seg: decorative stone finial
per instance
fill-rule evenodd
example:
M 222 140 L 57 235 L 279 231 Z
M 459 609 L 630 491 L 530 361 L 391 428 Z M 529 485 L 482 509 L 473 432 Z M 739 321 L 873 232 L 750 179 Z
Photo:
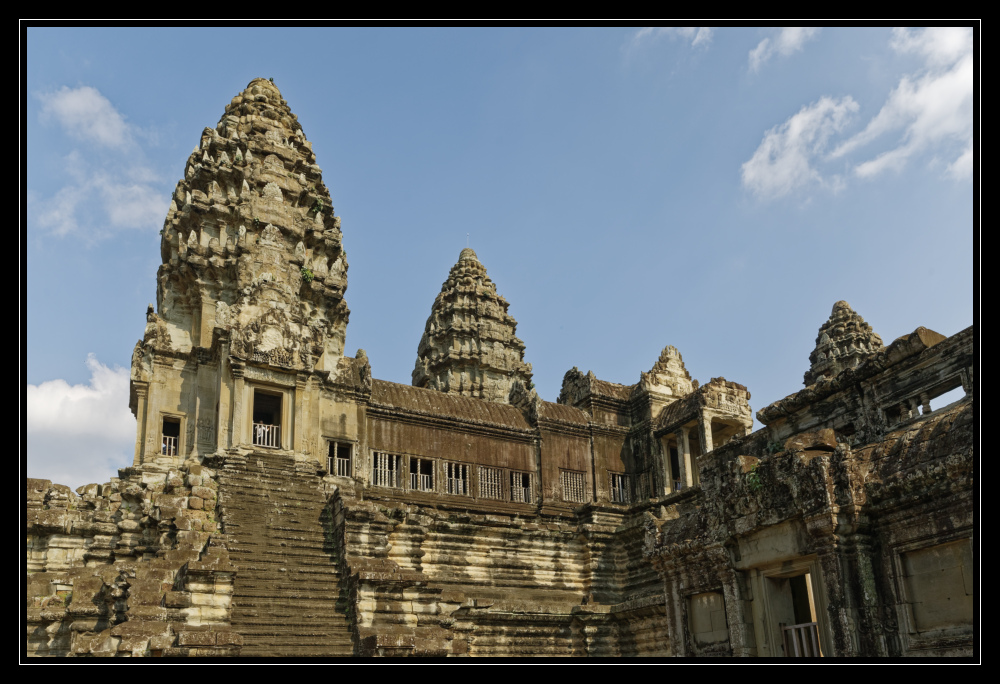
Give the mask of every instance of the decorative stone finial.
M 520 381 L 527 392 L 533 388 L 531 366 L 524 362 L 524 343 L 515 336 L 516 322 L 507 312 L 508 304 L 498 293 L 472 248 L 464 248 L 435 301 L 418 348 L 418 356 L 412 376 L 412 385 L 509 404 L 510 391 L 515 382 Z
M 867 357 L 883 348 L 883 342 L 868 323 L 852 309 L 846 301 L 835 302 L 829 319 L 819 330 L 814 351 L 810 355 L 810 369 L 804 374 L 804 383 L 808 387 L 823 378 L 832 378 L 844 370 L 858 365 Z
M 643 389 L 663 392 L 677 396 L 689 394 L 697 384 L 693 382 L 691 377 L 684 364 L 680 353 L 675 347 L 667 345 L 661 352 L 657 361 L 648 373 L 640 373 L 640 384 Z

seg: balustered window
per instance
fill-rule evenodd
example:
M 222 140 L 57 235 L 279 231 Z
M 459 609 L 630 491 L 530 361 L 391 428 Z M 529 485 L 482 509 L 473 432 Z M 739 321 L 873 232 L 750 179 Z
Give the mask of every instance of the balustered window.
M 271 393 L 257 388 L 254 392 L 252 430 L 252 443 L 256 446 L 261 446 L 271 448 L 281 448 L 282 444 L 281 431 L 282 395 L 278 393 Z
M 469 495 L 470 491 L 469 474 L 469 465 L 461 463 L 445 462 L 445 475 L 446 479 L 445 488 L 445 492 L 449 494 L 462 495 Z
M 631 484 L 631 476 L 620 473 L 609 473 L 610 479 L 610 498 L 613 503 L 631 503 L 632 499 Z
M 510 497 L 511 501 L 523 503 L 534 503 L 533 484 L 533 474 L 526 472 L 511 471 L 510 476 Z
M 373 458 L 371 476 L 371 484 L 377 486 L 398 488 L 403 486 L 403 482 L 401 477 L 402 471 L 402 456 L 398 455 L 381 452 L 373 452 Z
M 429 459 L 410 457 L 409 462 L 409 469 L 410 479 L 409 488 L 412 490 L 429 492 L 434 490 L 434 462 Z
M 481 466 L 479 466 L 478 472 L 479 480 L 479 497 L 490 499 L 505 499 L 503 483 L 504 484 L 503 469 Z
M 180 420 L 176 418 L 164 417 L 162 422 L 161 445 L 161 454 L 165 456 L 175 456 L 178 454 L 180 434 Z
M 583 503 L 587 501 L 584 473 L 578 471 L 560 470 L 560 482 L 563 500 L 568 502 Z
M 353 477 L 352 459 L 353 445 L 349 443 L 330 442 L 328 454 L 328 473 L 341 477 Z

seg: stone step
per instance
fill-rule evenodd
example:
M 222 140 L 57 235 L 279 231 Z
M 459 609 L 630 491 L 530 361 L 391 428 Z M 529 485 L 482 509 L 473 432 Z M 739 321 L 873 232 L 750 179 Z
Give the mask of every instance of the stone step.
M 342 580 L 339 570 L 339 559 L 333 554 L 329 537 L 329 514 L 321 481 L 313 471 L 295 469 L 293 460 L 280 456 L 251 454 L 243 462 L 225 463 L 219 474 L 220 517 L 230 540 L 230 558 L 238 569 L 232 600 L 232 625 L 244 638 L 244 656 L 349 655 L 353 653 L 351 627 L 346 615 L 350 604 L 342 595 Z

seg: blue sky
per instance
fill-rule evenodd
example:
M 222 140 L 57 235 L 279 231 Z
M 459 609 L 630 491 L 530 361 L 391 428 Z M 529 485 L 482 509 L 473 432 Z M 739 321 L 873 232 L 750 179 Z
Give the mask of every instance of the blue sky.
M 632 384 L 671 343 L 699 382 L 719 376 L 748 385 L 754 411 L 800 388 L 817 332 L 837 300 L 846 299 L 887 342 L 922 325 L 950 336 L 973 323 L 974 168 L 979 160 L 973 137 L 974 47 L 972 29 L 610 28 L 237 28 L 35 28 L 27 29 L 26 104 L 27 426 L 28 474 L 76 486 L 106 479 L 131 461 L 135 425 L 127 406 L 127 365 L 155 292 L 159 237 L 169 197 L 203 128 L 216 125 L 226 104 L 255 77 L 272 77 L 312 143 L 341 221 L 349 265 L 347 353 L 366 348 L 375 377 L 409 384 L 419 340 L 436 294 L 468 238 L 515 316 L 541 398 L 554 402 L 564 373 L 574 365 L 609 381 Z

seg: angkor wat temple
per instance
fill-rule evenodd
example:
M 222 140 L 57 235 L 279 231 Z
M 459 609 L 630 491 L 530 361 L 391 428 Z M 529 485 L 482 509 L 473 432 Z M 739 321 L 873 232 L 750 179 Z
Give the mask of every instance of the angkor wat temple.
M 419 344 L 411 386 L 374 379 L 364 350 L 345 356 L 347 264 L 340 225 L 309 142 L 274 83 L 257 78 L 231 101 L 215 128 L 205 128 L 176 188 L 162 233 L 156 300 L 131 360 L 130 405 L 138 423 L 134 462 L 111 481 L 76 490 L 36 478 L 27 480 L 27 654 L 55 656 L 761 656 L 765 657 L 973 655 L 974 328 L 948 338 L 921 327 L 887 345 L 846 302 L 837 302 L 810 355 L 802 389 L 756 412 L 762 428 L 754 432 L 747 387 L 718 377 L 701 385 L 688 374 L 679 351 L 668 345 L 634 386 L 608 382 L 574 368 L 566 373 L 557 403 L 540 400 L 507 304 L 472 249 L 463 249 L 437 296 Z M 937 398 L 960 387 L 965 396 L 945 406 Z

